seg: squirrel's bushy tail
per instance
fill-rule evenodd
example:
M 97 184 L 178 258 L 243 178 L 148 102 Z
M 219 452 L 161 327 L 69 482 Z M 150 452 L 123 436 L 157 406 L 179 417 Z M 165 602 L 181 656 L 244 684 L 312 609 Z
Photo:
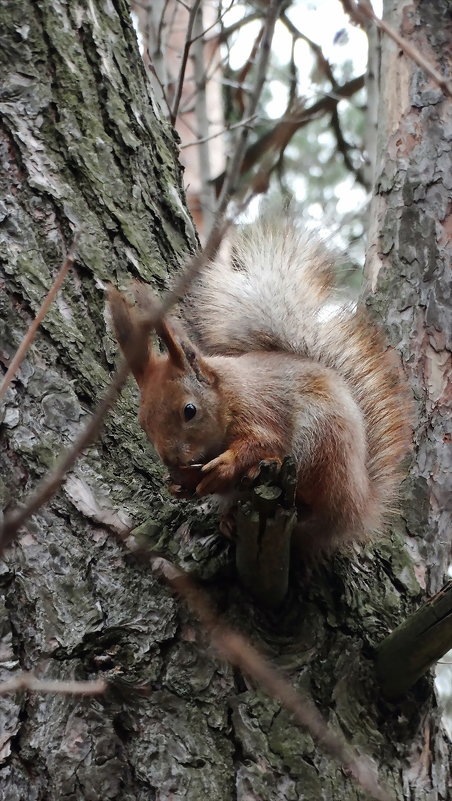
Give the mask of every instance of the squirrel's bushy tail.
M 297 229 L 291 220 L 265 219 L 235 231 L 225 244 L 216 260 L 206 269 L 193 291 L 190 316 L 206 353 L 235 355 L 255 350 L 278 350 L 296 353 L 336 370 L 346 381 L 365 417 L 368 448 L 368 467 L 375 503 L 380 518 L 391 506 L 400 477 L 399 464 L 409 445 L 409 405 L 401 387 L 394 356 L 386 347 L 380 332 L 368 319 L 364 311 L 334 307 L 334 260 L 323 244 L 307 231 Z

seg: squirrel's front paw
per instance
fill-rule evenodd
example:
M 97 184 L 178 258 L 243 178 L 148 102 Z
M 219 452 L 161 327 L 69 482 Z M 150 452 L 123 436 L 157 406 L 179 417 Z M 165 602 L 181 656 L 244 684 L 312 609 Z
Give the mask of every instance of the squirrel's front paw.
M 196 488 L 197 495 L 203 495 L 219 493 L 223 493 L 231 488 L 236 478 L 236 461 L 234 452 L 231 450 L 227 450 L 214 459 L 209 462 L 202 467 L 203 478 Z

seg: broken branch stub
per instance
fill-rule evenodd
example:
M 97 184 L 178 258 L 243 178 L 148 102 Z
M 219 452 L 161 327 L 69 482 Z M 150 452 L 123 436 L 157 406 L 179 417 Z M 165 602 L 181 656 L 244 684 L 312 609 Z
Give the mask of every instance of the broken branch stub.
M 425 603 L 381 642 L 377 649 L 376 660 L 377 674 L 384 697 L 389 700 L 394 700 L 405 695 L 418 679 L 452 647 L 452 581 L 449 581 L 439 592 Z
M 240 581 L 261 605 L 273 610 L 280 606 L 287 594 L 289 578 L 291 545 L 292 534 L 296 523 L 297 517 L 294 501 L 296 481 L 296 471 L 294 463 L 290 458 L 286 458 L 281 468 L 275 463 L 262 461 L 259 475 L 253 486 L 239 501 L 237 510 L 236 565 Z

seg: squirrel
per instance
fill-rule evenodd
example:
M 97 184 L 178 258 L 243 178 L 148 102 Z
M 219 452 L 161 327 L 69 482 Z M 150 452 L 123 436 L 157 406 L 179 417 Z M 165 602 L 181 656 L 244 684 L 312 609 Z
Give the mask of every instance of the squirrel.
M 289 454 L 297 468 L 296 507 L 301 511 L 297 531 L 305 552 L 323 554 L 355 540 L 363 541 L 372 533 L 381 531 L 400 481 L 399 464 L 409 445 L 408 406 L 392 355 L 377 327 L 370 321 L 364 310 L 345 308 L 328 315 L 334 292 L 334 261 L 326 248 L 310 232 L 299 230 L 291 220 L 261 220 L 234 231 L 191 289 L 187 304 L 191 338 L 179 321 L 164 320 L 156 330 L 168 353 L 160 355 L 142 334 L 142 307 L 146 305 L 146 294 L 137 289 L 138 306 L 131 306 L 117 290 L 111 289 L 109 300 L 117 339 L 141 391 L 139 422 L 175 480 L 195 465 L 196 495 L 229 494 L 244 476 L 256 477 L 261 460 L 281 461 Z

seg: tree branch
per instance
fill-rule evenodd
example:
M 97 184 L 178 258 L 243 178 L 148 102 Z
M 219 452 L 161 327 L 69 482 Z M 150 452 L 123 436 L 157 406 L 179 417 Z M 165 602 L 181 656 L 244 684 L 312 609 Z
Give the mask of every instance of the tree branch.
M 225 126 L 222 130 L 208 136 L 201 138 L 192 140 L 191 142 L 188 142 L 179 146 L 180 150 L 207 142 L 213 139 L 223 135 L 244 125 L 250 126 L 256 119 L 258 115 L 254 115 L 252 118 L 242 119 L 238 122 L 230 125 Z
M 330 64 L 324 55 L 321 47 L 300 31 L 288 17 L 285 11 L 281 16 L 281 20 L 290 32 L 294 39 L 300 39 L 308 44 L 315 56 L 320 70 L 330 82 L 333 88 L 337 90 L 338 86 Z
M 202 0 L 195 0 L 194 4 L 190 11 L 188 23 L 186 39 L 182 56 L 181 67 L 179 72 L 177 88 L 173 106 L 170 118 L 171 124 L 174 126 L 177 116 L 183 88 L 186 67 L 189 53 L 192 42 L 192 34 L 195 21 L 201 1 Z
M 272 698 L 276 700 L 293 715 L 298 724 L 308 731 L 320 749 L 338 761 L 345 773 L 353 778 L 357 785 L 377 801 L 391 801 L 392 797 L 379 783 L 374 766 L 354 749 L 342 736 L 332 731 L 323 718 L 312 699 L 305 693 L 301 695 L 263 656 L 254 646 L 239 633 L 226 626 L 215 610 L 207 593 L 192 581 L 189 576 L 160 555 L 137 547 L 134 554 L 149 561 L 154 571 L 159 573 L 186 604 L 191 613 L 197 617 L 219 656 L 238 668 L 255 681 L 258 686 Z
M 270 50 L 275 24 L 285 0 L 270 0 L 264 32 L 261 43 L 254 89 L 249 99 L 244 117 L 249 118 L 256 114 L 259 99 L 261 95 L 266 76 L 270 54 Z M 244 126 L 240 129 L 235 146 L 235 158 L 231 160 L 223 175 L 223 181 L 220 189 L 216 188 L 219 194 L 218 213 L 223 214 L 235 189 L 238 179 L 242 172 L 245 158 L 247 140 L 249 132 L 248 126 Z
M 244 155 L 239 173 L 239 175 L 245 174 L 259 161 L 263 154 L 272 149 L 278 152 L 285 147 L 296 132 L 321 114 L 331 112 L 337 105 L 340 99 L 350 97 L 364 86 L 364 74 L 337 88 L 335 92 L 324 96 L 309 107 L 305 107 L 303 101 L 298 100 L 295 107 L 290 110 L 272 129 L 268 131 L 255 142 L 249 146 Z M 217 194 L 221 191 L 225 178 L 225 171 L 214 180 L 214 184 Z
M 37 678 L 31 673 L 23 673 L 10 680 L 0 682 L 0 696 L 21 691 L 27 691 L 71 695 L 100 695 L 105 693 L 108 685 L 106 681 L 102 679 L 87 681 L 80 681 L 42 680 Z
M 235 99 L 239 109 L 239 113 L 243 116 L 245 107 L 245 102 L 244 97 L 246 94 L 245 82 L 255 62 L 256 57 L 264 32 L 264 26 L 262 26 L 256 36 L 247 60 L 241 68 L 237 75 L 236 84 Z
M 0 386 L 0 400 L 3 398 L 21 363 L 34 339 L 37 330 L 63 283 L 69 270 L 73 266 L 79 235 L 78 231 L 74 237 L 72 244 L 62 265 L 35 318 L 31 323 L 18 349 L 11 362 Z
M 355 177 L 358 182 L 368 191 L 370 188 L 366 181 L 362 170 L 354 166 L 349 152 L 351 148 L 350 144 L 345 139 L 342 132 L 337 106 L 332 110 L 331 121 L 331 126 L 335 136 L 338 149 L 343 157 L 344 163 L 347 168 Z
M 418 679 L 452 647 L 452 581 L 449 581 L 441 590 L 382 641 L 377 650 L 377 673 L 385 698 L 392 700 L 405 695 Z
M 371 21 L 400 47 L 402 51 L 427 73 L 444 93 L 447 97 L 452 97 L 452 84 L 438 72 L 428 60 L 409 42 L 404 38 L 384 20 L 379 18 L 375 13 L 368 0 L 341 0 L 345 10 L 352 19 L 365 26 L 367 20 Z
M 260 20 L 262 17 L 262 11 L 256 11 L 245 16 L 236 22 L 227 27 L 222 27 L 220 34 L 214 38 L 218 38 L 220 43 L 224 43 L 230 36 L 247 24 L 253 21 Z

